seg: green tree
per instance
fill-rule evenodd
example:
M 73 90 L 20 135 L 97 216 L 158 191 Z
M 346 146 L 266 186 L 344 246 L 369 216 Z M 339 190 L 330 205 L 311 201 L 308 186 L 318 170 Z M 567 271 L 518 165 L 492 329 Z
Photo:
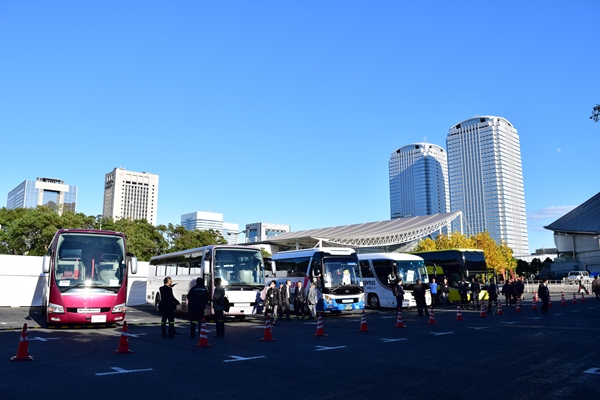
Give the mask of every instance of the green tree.
M 593 114 L 589 117 L 595 122 L 598 122 L 600 119 L 600 104 L 598 104 L 593 108 L 592 113 Z

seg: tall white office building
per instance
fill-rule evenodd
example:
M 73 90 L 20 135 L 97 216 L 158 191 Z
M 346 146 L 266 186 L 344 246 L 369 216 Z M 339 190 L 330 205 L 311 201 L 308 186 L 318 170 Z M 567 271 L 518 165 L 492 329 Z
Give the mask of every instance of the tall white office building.
M 211 229 L 220 233 L 222 237 L 226 240 L 228 244 L 235 245 L 239 243 L 238 235 L 243 233 L 239 231 L 239 224 L 224 222 L 223 219 L 223 214 L 203 211 L 199 211 L 181 215 L 181 225 L 188 230 L 206 230 Z
M 145 219 L 152 225 L 156 225 L 158 198 L 158 190 L 159 176 L 157 175 L 144 172 L 135 172 L 126 170 L 122 168 L 116 168 L 105 175 L 105 185 L 103 207 L 103 217 L 126 218 L 134 220 Z
M 426 143 L 415 143 L 399 148 L 391 154 L 389 162 L 389 175 L 391 219 L 429 215 L 449 212 L 449 200 L 448 179 L 447 158 L 445 150 L 438 145 Z
M 278 224 L 262 222 L 255 223 L 247 224 L 244 232 L 246 237 L 246 243 L 253 243 L 270 240 L 269 239 L 284 233 L 290 232 L 290 225 L 282 224 Z
M 463 226 L 465 234 L 476 234 L 487 230 L 495 240 L 503 240 L 513 251 L 514 255 L 529 255 L 523 179 L 519 137 L 513 125 L 504 118 L 492 116 L 470 118 L 450 127 L 447 138 L 447 145 L 451 211 L 463 211 Z

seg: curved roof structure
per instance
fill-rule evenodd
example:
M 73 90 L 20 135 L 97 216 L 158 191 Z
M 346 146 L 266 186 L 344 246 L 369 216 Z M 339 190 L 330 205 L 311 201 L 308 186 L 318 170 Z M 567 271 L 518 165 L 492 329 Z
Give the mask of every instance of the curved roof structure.
M 366 223 L 285 233 L 269 239 L 268 243 L 300 248 L 305 248 L 325 246 L 338 247 L 367 247 L 403 244 L 415 240 L 420 239 L 449 225 L 453 220 L 462 215 L 461 211 L 450 213 L 442 213 L 431 215 L 397 219 Z
M 600 233 L 600 192 L 562 217 L 544 228 L 555 232 L 571 234 L 588 234 L 595 235 Z

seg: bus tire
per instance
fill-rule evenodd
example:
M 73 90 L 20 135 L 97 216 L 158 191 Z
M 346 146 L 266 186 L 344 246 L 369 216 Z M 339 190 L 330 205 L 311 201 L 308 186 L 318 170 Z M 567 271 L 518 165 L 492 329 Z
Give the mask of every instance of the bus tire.
M 381 306 L 380 303 L 378 296 L 375 294 L 372 293 L 368 295 L 368 303 L 369 307 L 376 310 L 380 309 Z

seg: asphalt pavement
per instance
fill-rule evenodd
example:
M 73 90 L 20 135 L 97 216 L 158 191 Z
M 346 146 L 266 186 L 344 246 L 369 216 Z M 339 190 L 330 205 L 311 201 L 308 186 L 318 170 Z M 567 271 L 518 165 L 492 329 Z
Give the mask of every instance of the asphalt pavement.
M 200 340 L 190 338 L 188 321 L 181 315 L 176 319 L 179 337 L 163 339 L 160 334 L 160 318 L 148 307 L 129 309 L 126 320 L 128 325 L 127 344 L 130 353 L 114 353 L 122 344 L 123 326 L 95 329 L 46 329 L 39 308 L 0 308 L 0 346 L 6 362 L 0 362 L 0 396 L 3 400 L 36 398 L 57 399 L 75 395 L 87 399 L 152 399 L 165 398 L 188 399 L 260 399 L 278 397 L 289 399 L 317 398 L 322 399 L 467 399 L 478 398 L 501 399 L 595 399 L 600 381 L 600 361 L 597 349 L 600 337 L 600 303 L 591 298 L 573 305 L 570 298 L 563 307 L 558 297 L 547 315 L 540 314 L 541 302 L 534 311 L 531 301 L 525 302 L 518 313 L 514 307 L 503 307 L 503 315 L 482 315 L 479 310 L 461 310 L 462 320 L 458 320 L 456 306 L 434 310 L 434 318 L 418 317 L 415 309 L 402 311 L 402 323 L 407 327 L 398 329 L 398 315 L 395 310 L 366 310 L 364 326 L 361 312 L 324 316 L 322 331 L 318 331 L 316 320 L 278 321 L 271 331 L 272 341 L 266 341 L 265 322 L 261 317 L 227 321 L 225 338 L 215 338 L 214 322 L 206 323 L 208 348 L 196 347 Z M 9 361 L 17 352 L 24 322 L 28 325 L 28 353 L 34 361 Z

